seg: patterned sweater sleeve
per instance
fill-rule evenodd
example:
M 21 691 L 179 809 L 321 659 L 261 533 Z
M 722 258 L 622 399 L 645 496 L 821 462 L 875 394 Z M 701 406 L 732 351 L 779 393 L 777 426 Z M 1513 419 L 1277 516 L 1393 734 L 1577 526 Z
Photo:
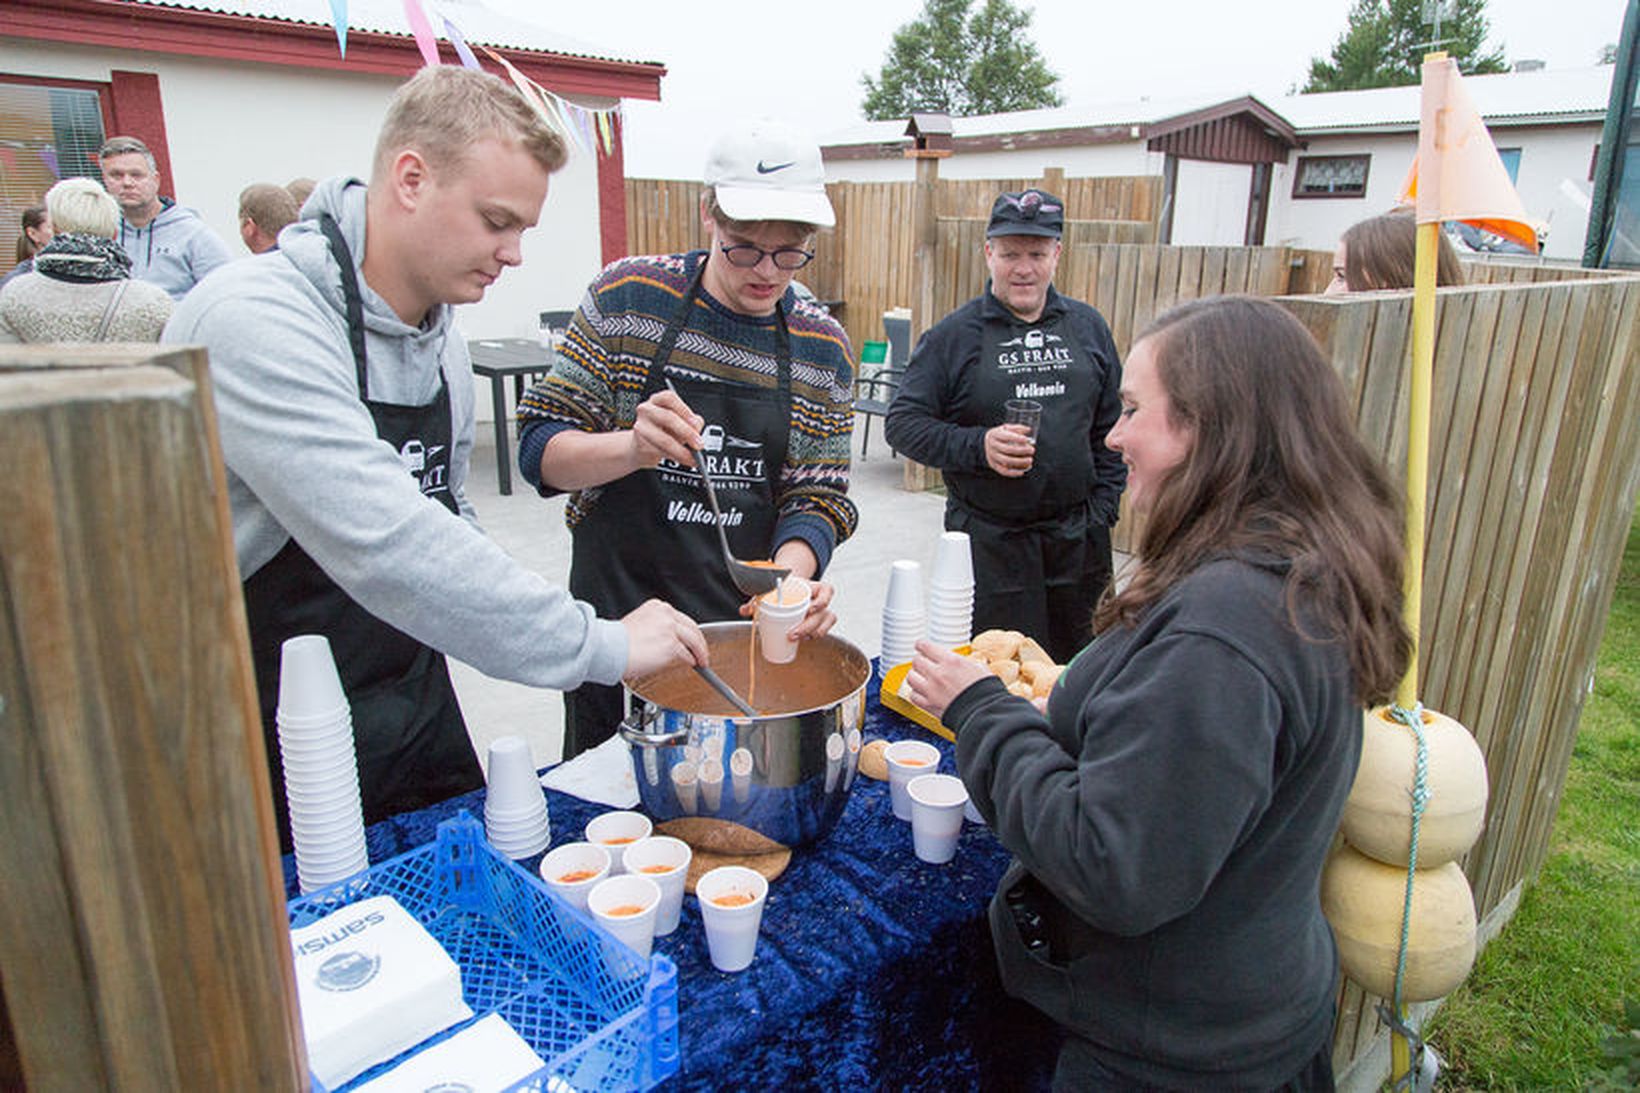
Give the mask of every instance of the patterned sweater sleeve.
M 772 546 L 776 549 L 790 539 L 801 539 L 814 551 L 822 574 L 836 545 L 848 538 L 856 528 L 859 513 L 847 494 L 852 443 L 854 383 L 851 349 L 844 329 L 826 311 L 804 301 L 792 309 L 788 318 L 793 354 L 792 419 L 787 458 L 781 474 L 778 498 L 779 514 Z
M 569 428 L 587 432 L 605 432 L 633 426 L 643 378 L 622 377 L 619 370 L 619 354 L 615 349 L 622 319 L 605 315 L 600 298 L 617 287 L 623 277 L 622 262 L 606 268 L 590 286 L 556 351 L 551 369 L 542 380 L 532 385 L 519 403 L 517 413 L 519 432 L 519 470 L 543 498 L 560 493 L 541 479 L 541 458 L 551 437 Z M 582 494 L 595 498 L 596 490 L 577 492 L 566 515 L 572 527 L 584 508 Z

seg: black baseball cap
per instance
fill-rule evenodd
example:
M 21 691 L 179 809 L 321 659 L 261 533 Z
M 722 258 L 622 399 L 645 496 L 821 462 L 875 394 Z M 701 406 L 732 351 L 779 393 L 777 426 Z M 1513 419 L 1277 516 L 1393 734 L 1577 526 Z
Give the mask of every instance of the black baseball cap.
M 1063 230 L 1063 202 L 1045 191 L 1030 189 L 1019 193 L 1006 192 L 999 195 L 993 205 L 986 234 L 987 238 L 1009 235 L 1027 235 L 1060 238 Z

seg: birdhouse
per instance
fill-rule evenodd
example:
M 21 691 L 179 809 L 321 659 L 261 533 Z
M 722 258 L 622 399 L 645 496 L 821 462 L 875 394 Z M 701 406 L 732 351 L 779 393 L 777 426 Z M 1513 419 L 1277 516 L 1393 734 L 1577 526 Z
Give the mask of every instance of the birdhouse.
M 954 149 L 954 138 L 950 116 L 943 113 L 912 113 L 904 133 L 913 139 L 913 152 L 932 152 L 950 154 Z

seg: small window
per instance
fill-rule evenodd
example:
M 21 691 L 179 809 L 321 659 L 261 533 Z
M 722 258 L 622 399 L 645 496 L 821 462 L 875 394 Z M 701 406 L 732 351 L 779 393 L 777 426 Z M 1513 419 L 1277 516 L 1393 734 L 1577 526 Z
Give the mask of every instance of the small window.
M 45 194 L 58 180 L 73 176 L 100 177 L 94 157 L 104 138 L 99 89 L 94 85 L 60 86 L 25 82 L 9 77 L 0 83 L 0 216 L 0 272 L 9 271 L 15 263 L 17 238 L 21 233 L 20 217 L 25 208 L 42 202 Z
M 1293 198 L 1365 197 L 1370 158 L 1367 154 L 1346 156 L 1300 156 L 1296 167 Z
M 1498 148 L 1498 155 L 1507 172 L 1512 185 L 1518 185 L 1518 174 L 1522 152 L 1521 148 Z

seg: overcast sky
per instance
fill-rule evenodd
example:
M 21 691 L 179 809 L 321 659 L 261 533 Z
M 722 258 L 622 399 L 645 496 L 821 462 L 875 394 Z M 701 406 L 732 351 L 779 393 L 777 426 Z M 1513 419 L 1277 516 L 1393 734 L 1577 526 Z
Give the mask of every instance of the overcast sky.
M 803 126 L 818 138 L 860 122 L 861 75 L 878 73 L 895 30 L 919 15 L 923 0 L 824 0 L 806 5 L 755 0 L 481 0 L 495 9 L 532 19 L 597 47 L 596 52 L 666 64 L 660 103 L 627 101 L 626 173 L 639 177 L 697 177 L 707 143 L 730 120 L 768 115 Z M 1119 4 L 1101 0 L 1035 0 L 1032 33 L 1048 65 L 1058 75 L 1067 106 L 1199 94 L 1281 96 L 1304 82 L 1311 56 L 1326 56 L 1345 27 L 1351 0 L 1149 0 Z M 1489 0 L 1490 44 L 1503 46 L 1508 60 L 1539 59 L 1555 69 L 1591 65 L 1601 45 L 1619 40 L 1625 0 Z

